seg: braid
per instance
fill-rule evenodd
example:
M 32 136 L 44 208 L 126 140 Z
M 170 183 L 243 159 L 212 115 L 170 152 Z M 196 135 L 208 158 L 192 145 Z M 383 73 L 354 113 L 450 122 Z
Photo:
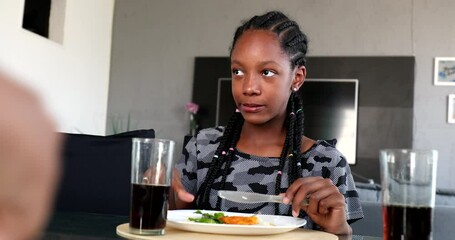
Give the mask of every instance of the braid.
M 293 165 L 296 156 L 294 156 L 295 152 L 299 152 L 297 151 L 300 150 L 300 147 L 296 147 L 296 138 L 294 130 L 296 116 L 295 115 L 294 100 L 292 95 L 295 93 L 292 93 L 289 100 L 289 105 L 290 109 L 288 110 L 289 114 L 290 121 L 288 126 L 289 130 L 289 136 L 291 140 L 289 144 L 288 163 L 288 184 L 290 185 L 294 182 L 295 178 L 294 180 L 292 173 L 294 172 L 294 163 Z
M 261 17 L 256 18 L 256 23 L 252 25 L 255 26 L 256 26 L 262 29 L 269 29 L 277 23 L 275 22 L 282 21 L 282 20 L 285 16 L 276 11 L 273 11 L 261 18 Z
M 300 170 L 301 162 L 300 164 L 302 154 L 300 149 L 301 149 L 302 140 L 303 132 L 303 116 L 302 103 L 300 99 L 299 94 L 293 92 L 290 97 L 293 104 L 293 110 L 292 110 L 295 114 L 295 118 L 293 126 L 294 127 L 293 131 L 294 139 L 293 155 L 294 161 L 291 161 L 292 165 L 294 165 L 290 168 L 289 179 L 290 184 L 302 176 L 301 169 Z
M 217 150 L 211 163 L 207 173 L 204 181 L 199 189 L 197 193 L 197 204 L 198 208 L 205 209 L 207 208 L 207 205 L 210 209 L 210 204 L 207 203 L 207 199 L 209 198 L 210 188 L 214 181 L 216 175 L 218 175 L 219 170 L 222 160 L 221 158 L 220 160 L 220 153 L 217 148 Z
M 304 131 L 304 118 L 303 105 L 299 94 L 297 93 L 293 93 L 290 97 L 294 99 L 295 104 L 296 122 L 296 126 L 294 134 L 295 138 L 296 147 L 298 146 L 299 151 L 295 151 L 294 154 L 295 159 L 292 163 L 294 166 L 293 171 L 289 174 L 293 181 L 297 180 L 298 178 L 302 178 L 303 176 L 301 165 L 302 165 L 302 153 L 300 150 L 301 143 Z M 298 216 L 303 217 L 302 213 L 301 212 Z
M 225 165 L 224 170 L 222 174 L 222 179 L 221 181 L 219 190 L 225 189 L 224 188 L 228 174 L 232 163 L 232 161 L 234 158 L 234 149 L 240 137 L 242 125 L 243 125 L 243 118 L 240 118 L 237 122 L 236 127 L 237 125 L 237 127 L 233 129 L 232 138 L 229 145 L 226 149 L 227 154 L 226 155 Z M 221 205 L 221 198 L 219 197 L 217 198 L 216 209 L 220 211 Z M 240 115 L 241 117 L 241 114 L 237 114 Z
M 278 170 L 279 168 L 279 173 L 277 174 L 277 178 L 275 188 L 275 194 L 277 195 L 281 193 L 281 187 L 282 173 L 281 173 L 284 168 L 284 166 L 288 151 L 289 147 L 289 142 L 291 141 L 289 131 L 289 129 L 287 129 L 287 131 L 284 145 L 282 151 L 280 155 L 280 160 Z M 279 204 L 277 203 L 275 203 L 275 215 L 279 215 Z M 289 118 L 287 117 L 285 121 L 286 122 L 285 124 L 286 126 L 288 121 L 289 123 Z
M 229 147 L 229 143 L 231 146 L 234 138 L 236 143 L 240 135 L 240 130 L 243 123 L 243 118 L 240 113 L 235 112 L 230 119 L 226 127 L 217 149 L 212 160 L 203 183 L 201 185 L 197 193 L 197 207 L 204 209 L 211 209 L 210 202 L 209 204 L 210 193 L 213 184 L 215 180 L 219 175 L 220 170 L 224 162 L 226 162 L 226 156 L 231 156 L 234 154 L 227 154 L 226 152 Z M 236 136 L 233 136 L 232 132 L 237 133 Z M 235 148 L 235 142 L 234 145 Z
M 204 181 L 199 189 L 197 193 L 197 205 L 201 208 L 205 209 L 206 207 L 211 205 L 207 204 L 207 199 L 209 199 L 210 189 L 210 188 L 214 181 L 216 176 L 217 176 L 221 165 L 223 161 L 221 153 L 221 148 L 219 147 L 215 152 L 214 156 L 212 160 L 209 168 L 207 172 L 206 177 Z M 223 146 L 226 141 L 226 137 L 223 135 L 219 146 Z M 229 123 L 225 130 L 229 129 L 229 125 L 233 125 Z
M 298 27 L 297 23 L 294 21 L 283 21 L 283 22 L 275 26 L 276 31 L 278 32 L 282 32 L 284 30 L 288 28 L 294 27 Z
M 281 162 L 285 159 L 287 159 L 288 165 L 288 187 L 297 179 L 302 177 L 302 174 L 300 166 L 301 156 L 301 145 L 303 133 L 303 117 L 302 104 L 298 94 L 294 92 L 290 96 L 287 109 L 288 117 L 286 122 L 287 128 L 287 132 L 286 139 L 282 154 L 280 158 L 280 169 L 283 169 L 284 165 L 281 165 Z M 278 203 L 275 206 L 275 214 L 279 214 L 278 209 Z M 281 184 L 281 176 L 278 176 L 277 180 L 277 184 L 280 184 Z M 276 188 L 276 195 L 282 192 L 278 191 L 279 186 L 277 185 Z M 290 207 L 287 214 L 290 215 L 292 210 Z M 278 179 L 279 177 L 280 182 L 278 183 Z M 285 154 L 283 157 L 283 153 Z
M 302 101 L 299 94 L 297 93 L 293 93 L 294 96 L 290 96 L 294 98 L 295 107 L 296 121 L 295 135 L 296 137 L 296 146 L 301 146 L 302 137 L 304 132 L 304 117 L 303 106 Z M 298 156 L 295 157 L 300 160 L 301 151 L 298 151 Z M 299 179 L 302 176 L 298 176 Z
M 297 23 L 291 20 L 281 12 L 277 11 L 272 11 L 260 16 L 255 16 L 236 29 L 232 45 L 230 49 L 232 55 L 232 50 L 238 39 L 245 31 L 252 30 L 265 30 L 274 32 L 277 36 L 283 50 L 290 56 L 291 66 L 293 68 L 297 66 L 305 66 L 306 62 L 305 58 L 307 51 L 308 40 L 306 35 L 301 31 Z

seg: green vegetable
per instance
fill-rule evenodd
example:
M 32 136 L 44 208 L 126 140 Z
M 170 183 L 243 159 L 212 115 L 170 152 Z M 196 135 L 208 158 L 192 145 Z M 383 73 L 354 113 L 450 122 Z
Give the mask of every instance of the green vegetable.
M 201 223 L 219 224 L 223 224 L 220 219 L 222 217 L 224 217 L 224 213 L 213 213 L 215 214 L 204 213 L 200 210 L 198 210 L 194 213 L 200 214 L 203 216 L 200 218 L 187 218 L 191 221 Z

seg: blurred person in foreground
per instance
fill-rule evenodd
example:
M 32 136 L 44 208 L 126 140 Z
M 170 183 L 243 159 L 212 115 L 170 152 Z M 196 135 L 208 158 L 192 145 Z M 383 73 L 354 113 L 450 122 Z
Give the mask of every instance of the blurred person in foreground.
M 60 173 L 59 152 L 61 144 L 60 137 L 55 131 L 53 122 L 49 119 L 35 95 L 23 87 L 13 82 L 5 75 L 0 72 L 0 240 L 35 239 L 39 237 L 47 223 L 52 207 L 55 192 Z

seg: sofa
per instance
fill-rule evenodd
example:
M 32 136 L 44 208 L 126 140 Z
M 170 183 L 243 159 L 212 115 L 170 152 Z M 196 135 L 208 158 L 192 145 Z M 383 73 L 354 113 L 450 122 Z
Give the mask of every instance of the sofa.
M 357 191 L 358 191 L 364 213 L 364 219 L 358 221 L 352 224 L 353 234 L 367 236 L 382 236 L 382 215 L 381 192 L 381 187 L 377 184 L 371 184 L 356 182 Z M 455 191 L 446 189 L 438 189 L 436 193 L 436 198 L 434 212 L 434 228 L 433 230 L 434 234 L 433 239 L 450 239 L 446 236 L 455 236 L 455 230 L 454 226 L 455 220 Z

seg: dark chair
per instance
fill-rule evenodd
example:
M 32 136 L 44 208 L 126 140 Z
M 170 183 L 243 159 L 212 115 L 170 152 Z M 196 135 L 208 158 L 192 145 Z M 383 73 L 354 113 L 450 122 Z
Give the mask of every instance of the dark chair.
M 63 166 L 63 174 L 59 188 L 55 205 L 56 211 L 86 212 L 95 213 L 121 215 L 128 215 L 129 211 L 130 197 L 131 160 L 132 138 L 138 137 L 145 138 L 155 138 L 154 129 L 148 130 L 140 130 L 107 136 L 98 136 L 79 134 L 70 134 L 64 133 L 65 137 L 62 156 Z

